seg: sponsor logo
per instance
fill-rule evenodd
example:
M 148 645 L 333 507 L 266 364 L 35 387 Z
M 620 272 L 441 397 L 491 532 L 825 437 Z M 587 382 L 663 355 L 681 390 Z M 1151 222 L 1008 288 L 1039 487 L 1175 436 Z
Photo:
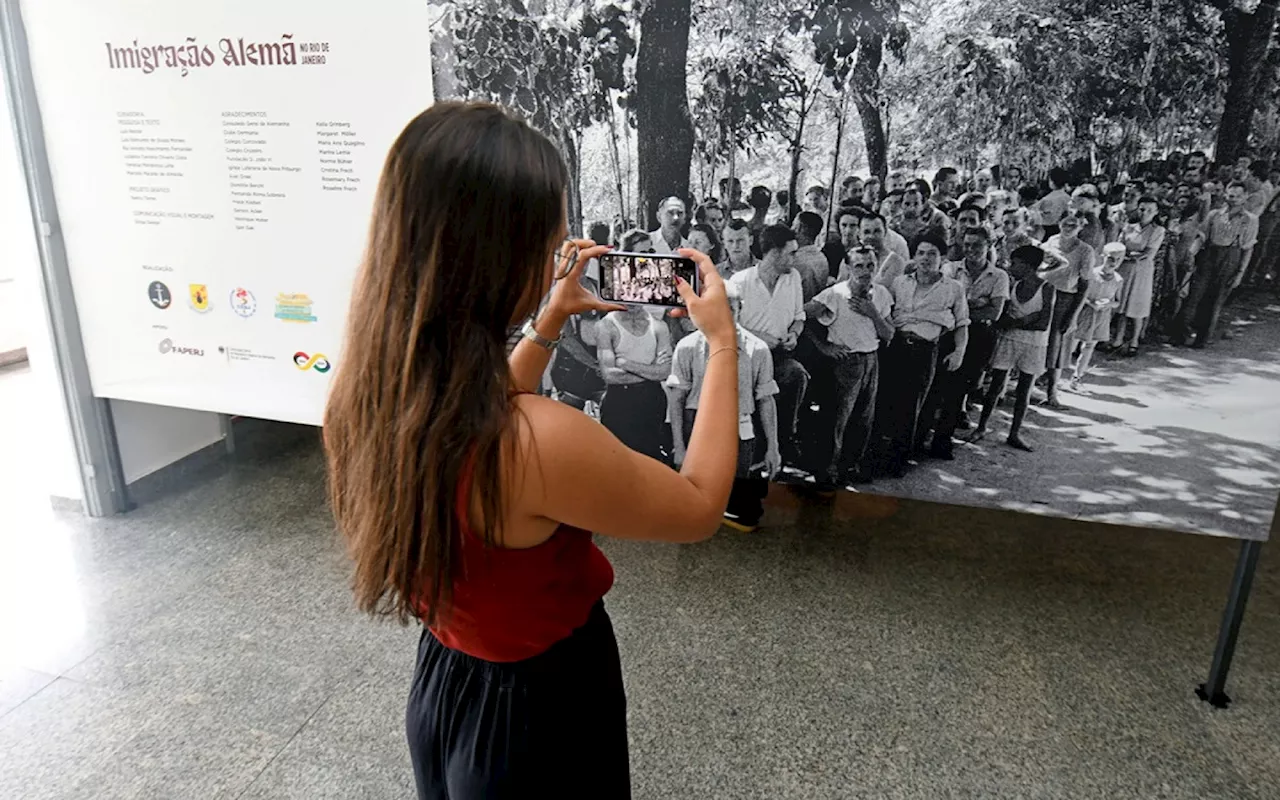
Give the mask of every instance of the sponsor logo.
M 192 309 L 200 313 L 206 313 L 211 309 L 211 305 L 207 285 L 203 284 L 189 284 L 189 302 Z
M 243 318 L 248 318 L 254 315 L 257 309 L 256 299 L 250 291 L 241 287 L 237 287 L 230 293 L 230 302 L 232 310 L 239 316 Z
M 279 293 L 275 299 L 275 318 L 286 322 L 301 323 L 312 323 L 317 319 L 312 312 L 313 301 L 306 294 L 298 293 L 293 294 Z
M 159 352 L 164 355 L 171 354 L 204 357 L 204 352 L 202 349 L 176 345 L 172 339 L 166 338 L 161 341 L 158 346 Z
M 228 362 L 254 362 L 277 361 L 277 356 L 258 352 L 247 348 L 243 348 L 226 346 L 218 346 L 218 352 L 226 358 Z
M 298 369 L 304 371 L 312 369 L 320 373 L 326 373 L 331 369 L 331 365 L 327 358 L 322 353 L 310 354 L 301 351 L 294 354 L 293 360 Z
M 170 307 L 172 300 L 172 296 L 170 291 L 166 284 L 160 281 L 152 281 L 148 288 L 148 296 L 152 305 L 159 309 L 163 310 Z

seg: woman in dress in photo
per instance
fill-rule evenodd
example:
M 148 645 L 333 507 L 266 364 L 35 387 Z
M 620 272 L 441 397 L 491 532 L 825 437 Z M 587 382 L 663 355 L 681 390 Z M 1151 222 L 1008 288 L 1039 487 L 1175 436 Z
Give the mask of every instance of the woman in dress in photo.
M 1118 301 L 1118 317 L 1110 349 L 1121 351 L 1123 355 L 1131 357 L 1138 355 L 1140 339 L 1151 312 L 1155 281 L 1156 255 L 1160 251 L 1166 232 L 1166 228 L 1158 223 L 1159 203 L 1153 196 L 1143 196 L 1138 203 L 1135 220 L 1126 224 L 1122 231 L 1120 242 L 1126 246 L 1126 257 L 1119 270 L 1123 283 Z

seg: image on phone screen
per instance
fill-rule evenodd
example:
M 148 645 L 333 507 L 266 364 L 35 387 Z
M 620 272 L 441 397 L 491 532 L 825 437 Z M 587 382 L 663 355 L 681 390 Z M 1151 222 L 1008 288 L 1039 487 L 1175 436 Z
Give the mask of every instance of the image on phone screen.
M 699 287 L 696 265 L 692 260 L 676 256 L 648 254 L 607 253 L 599 257 L 601 298 L 610 302 L 666 306 L 683 306 L 684 302 L 676 289 L 675 276 L 680 276 L 697 291 Z

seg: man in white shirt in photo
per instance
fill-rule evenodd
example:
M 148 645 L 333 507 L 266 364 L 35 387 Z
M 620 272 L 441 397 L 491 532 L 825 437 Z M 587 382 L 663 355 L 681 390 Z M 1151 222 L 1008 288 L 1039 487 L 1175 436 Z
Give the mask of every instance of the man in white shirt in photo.
M 877 270 L 873 279 L 876 283 L 891 289 L 894 280 L 906 273 L 908 262 L 887 247 L 887 225 L 883 216 L 873 213 L 864 214 L 859 226 L 861 243 L 872 248 L 876 253 Z
M 768 481 L 782 468 L 778 436 L 776 396 L 779 390 L 774 375 L 771 355 L 767 345 L 739 324 L 737 328 L 739 407 L 738 417 L 739 437 L 738 465 L 725 516 L 725 524 L 747 533 L 756 528 L 763 513 L 763 500 L 768 490 Z M 708 360 L 712 353 L 702 332 L 694 332 L 680 341 L 674 352 L 670 375 L 666 383 L 669 398 L 668 413 L 673 435 L 673 462 L 678 469 L 684 461 L 687 443 L 695 421 Z M 726 291 L 731 311 L 737 319 L 741 309 L 741 294 L 735 286 L 727 283 Z
M 751 252 L 752 238 L 748 224 L 744 221 L 735 219 L 727 222 L 724 230 L 722 243 L 725 255 L 724 260 L 716 267 L 721 276 L 726 281 L 735 274 L 755 266 L 755 261 Z
M 793 228 L 797 238 L 798 247 L 795 258 L 795 267 L 801 275 L 803 291 L 803 298 L 806 303 L 820 292 L 826 289 L 830 281 L 831 275 L 828 260 L 819 248 L 820 236 L 822 229 L 822 220 L 815 212 L 805 211 L 797 215 Z
M 656 253 L 665 254 L 676 253 L 679 249 L 690 247 L 689 243 L 683 236 L 682 232 L 687 212 L 685 203 L 679 198 L 673 196 L 664 199 L 658 206 L 657 214 L 660 228 L 649 233 Z
M 877 427 L 888 440 L 882 467 L 887 474 L 899 478 L 905 475 L 912 450 L 916 443 L 922 410 L 938 368 L 938 350 L 945 337 L 951 352 L 942 361 L 941 367 L 948 372 L 957 371 L 963 363 L 968 343 L 969 309 L 965 291 L 958 282 L 943 275 L 941 258 L 947 249 L 945 238 L 928 231 L 915 242 L 915 271 L 897 278 L 890 289 L 893 299 L 892 322 L 897 331 L 885 353 L 883 383 L 879 393 Z
M 737 323 L 763 341 L 770 349 L 773 359 L 774 375 L 780 389 L 778 400 L 779 434 L 784 460 L 796 464 L 797 456 L 794 440 L 798 413 L 807 392 L 810 375 L 793 355 L 805 322 L 802 279 L 795 269 L 795 255 L 798 248 L 795 233 L 785 226 L 773 225 L 762 229 L 760 236 L 761 257 L 756 266 L 734 274 L 728 281 L 742 294 L 742 308 Z
M 806 314 L 817 320 L 825 329 L 825 339 L 817 342 L 817 348 L 826 359 L 834 378 L 835 389 L 831 455 L 825 475 L 818 477 L 828 488 L 870 481 L 870 476 L 861 463 L 872 433 L 879 380 L 879 350 L 882 342 L 890 342 L 895 332 L 890 320 L 893 301 L 890 291 L 872 280 L 876 254 L 867 246 L 858 246 L 850 253 L 846 277 L 818 295 L 806 305 Z

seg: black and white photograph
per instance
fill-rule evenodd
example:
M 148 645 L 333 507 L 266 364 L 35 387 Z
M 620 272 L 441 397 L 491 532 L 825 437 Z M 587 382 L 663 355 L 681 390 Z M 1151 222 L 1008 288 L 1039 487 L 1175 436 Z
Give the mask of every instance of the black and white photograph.
M 558 144 L 572 173 L 567 201 L 571 233 L 627 251 L 664 254 L 689 246 L 709 255 L 729 285 L 739 331 L 741 473 L 728 516 L 744 530 L 755 529 L 769 479 L 815 495 L 854 491 L 1258 540 L 1267 539 L 1280 491 L 1280 235 L 1280 46 L 1273 4 L 1244 0 L 1122 2 L 1094 0 L 901 0 L 654 0 L 620 3 L 549 0 L 432 1 L 435 98 L 491 101 L 515 109 Z M 595 263 L 584 281 L 633 293 L 634 305 L 601 318 L 570 320 L 542 391 L 598 418 L 628 446 L 679 467 L 707 351 L 691 322 L 656 305 L 644 274 L 603 274 Z
M 677 258 L 616 253 L 609 253 L 599 259 L 600 283 L 600 296 L 611 301 L 646 305 L 676 306 L 681 304 L 676 285 L 677 274 L 693 284 L 692 264 Z M 687 264 L 689 269 L 678 269 Z

